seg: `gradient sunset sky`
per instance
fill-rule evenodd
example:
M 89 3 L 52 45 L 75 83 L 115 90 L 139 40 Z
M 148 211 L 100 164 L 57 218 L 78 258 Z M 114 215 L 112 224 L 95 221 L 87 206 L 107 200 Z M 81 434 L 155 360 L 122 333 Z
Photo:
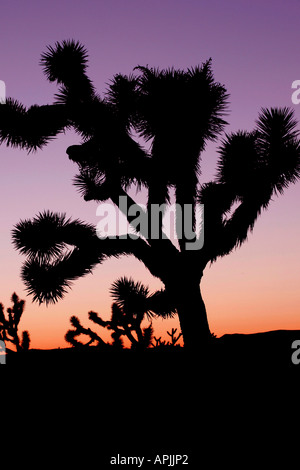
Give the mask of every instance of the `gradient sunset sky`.
M 296 0 L 104 0 L 74 0 L 30 1 L 13 0 L 1 3 L 1 28 L 0 33 L 1 55 L 0 79 L 6 82 L 7 95 L 19 100 L 25 105 L 53 103 L 56 86 L 47 81 L 38 62 L 46 46 L 65 39 L 79 40 L 89 51 L 89 75 L 101 96 L 115 73 L 129 74 L 136 65 L 185 68 L 199 64 L 211 57 L 215 79 L 225 85 L 230 95 L 230 113 L 226 132 L 253 129 L 261 107 L 287 106 L 294 109 L 296 118 L 300 121 L 300 106 L 292 103 L 292 82 L 300 79 L 299 41 L 300 37 L 300 2 Z M 68 346 L 64 339 L 71 315 L 77 315 L 85 326 L 89 324 L 87 312 L 92 309 L 108 320 L 111 304 L 109 286 L 118 276 L 126 275 L 146 283 L 152 291 L 161 287 L 160 281 L 152 277 L 143 265 L 133 258 L 109 261 L 97 267 L 93 273 L 76 282 L 63 301 L 49 307 L 33 305 L 19 276 L 23 258 L 12 248 L 11 229 L 21 219 L 30 218 L 47 208 L 97 225 L 96 203 L 83 201 L 71 183 L 78 167 L 67 159 L 66 148 L 80 141 L 72 131 L 60 136 L 43 150 L 29 155 L 24 151 L 1 147 L 0 197 L 1 205 L 1 238 L 0 249 L 1 269 L 0 302 L 10 307 L 10 295 L 15 291 L 26 303 L 26 309 L 20 324 L 20 330 L 29 329 L 32 348 L 51 348 Z M 202 285 L 211 331 L 220 336 L 226 333 L 248 333 L 278 329 L 300 329 L 300 203 L 300 181 L 271 203 L 269 209 L 259 219 L 249 240 L 240 249 L 205 269 Z M 215 172 L 217 144 L 209 144 L 203 158 L 201 182 L 212 180 Z M 154 322 L 155 334 L 166 338 L 166 330 L 178 325 L 177 320 L 169 322 L 158 320 Z M 103 339 L 109 339 L 109 335 L 103 330 Z

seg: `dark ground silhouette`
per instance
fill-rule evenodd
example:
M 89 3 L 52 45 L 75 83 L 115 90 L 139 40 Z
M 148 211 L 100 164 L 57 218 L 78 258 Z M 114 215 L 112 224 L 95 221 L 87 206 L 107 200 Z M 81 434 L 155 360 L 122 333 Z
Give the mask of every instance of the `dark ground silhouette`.
M 269 371 L 297 370 L 297 364 L 292 363 L 292 354 L 297 350 L 292 348 L 292 343 L 300 338 L 300 330 L 278 330 L 274 331 L 252 334 L 227 334 L 219 338 L 214 339 L 211 347 L 207 349 L 205 356 L 190 355 L 184 348 L 170 346 L 163 348 L 149 348 L 143 351 L 138 351 L 126 348 L 119 351 L 114 348 L 107 349 L 91 346 L 80 348 L 62 348 L 47 350 L 32 349 L 23 353 L 18 353 L 8 350 L 7 359 L 7 365 L 16 365 L 21 364 L 31 366 L 47 367 L 51 365 L 59 367 L 68 365 L 73 366 L 79 365 L 97 369 L 99 367 L 109 370 L 114 365 L 118 367 L 121 364 L 133 365 L 142 364 L 147 370 L 147 366 L 152 367 L 154 376 L 169 369 L 175 376 L 179 377 L 193 371 L 195 380 L 201 376 L 201 371 L 206 370 L 212 373 L 226 371 L 230 373 L 244 374 L 248 372 L 254 375 Z
M 32 468 L 39 468 L 45 458 L 53 465 L 70 466 L 78 464 L 79 459 L 85 462 L 85 469 L 97 465 L 102 468 L 128 468 L 108 465 L 112 456 L 144 456 L 153 460 L 156 455 L 185 454 L 189 456 L 189 468 L 239 468 L 270 468 L 271 462 L 281 462 L 281 468 L 287 468 L 292 449 L 297 449 L 298 435 L 293 424 L 297 423 L 298 387 L 300 367 L 291 363 L 292 342 L 300 338 L 300 331 L 280 330 L 250 335 L 225 335 L 216 341 L 214 351 L 209 353 L 205 365 L 195 357 L 188 363 L 189 356 L 183 348 L 173 348 L 163 353 L 157 348 L 137 353 L 131 350 L 103 354 L 90 346 L 85 353 L 74 348 L 50 350 L 30 350 L 25 353 L 9 353 L 4 371 L 12 371 L 12 376 L 19 378 L 23 372 L 27 379 L 18 390 L 18 412 L 25 423 L 30 422 L 32 429 L 29 440 L 34 450 L 31 457 Z M 30 452 L 23 437 L 18 446 L 23 458 Z M 52 429 L 50 438 L 45 439 L 45 430 Z M 35 405 L 29 406 L 28 393 Z M 288 438 L 288 448 L 284 447 L 284 438 Z M 148 464 L 145 469 L 159 467 Z

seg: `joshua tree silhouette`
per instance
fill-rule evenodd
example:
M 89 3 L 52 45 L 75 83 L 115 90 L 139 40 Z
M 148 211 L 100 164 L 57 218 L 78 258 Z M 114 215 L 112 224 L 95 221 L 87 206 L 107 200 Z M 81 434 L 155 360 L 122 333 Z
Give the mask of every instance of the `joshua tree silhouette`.
M 28 350 L 30 345 L 30 337 L 28 331 L 22 331 L 22 339 L 19 338 L 18 329 L 19 323 L 22 315 L 24 311 L 25 304 L 25 300 L 20 300 L 16 293 L 13 293 L 11 299 L 13 304 L 11 308 L 7 308 L 8 318 L 5 317 L 3 304 L 0 302 L 0 339 L 6 342 L 10 342 L 15 345 L 17 352 Z
M 148 288 L 139 282 L 135 282 L 130 278 L 123 277 L 112 283 L 111 292 L 112 296 L 115 301 L 112 305 L 111 319 L 105 322 L 96 312 L 90 311 L 88 315 L 90 320 L 94 323 L 113 331 L 111 335 L 113 339 L 112 345 L 117 348 L 123 348 L 122 336 L 126 336 L 130 341 L 132 349 L 145 349 L 150 346 L 153 338 L 153 334 L 152 319 L 158 316 L 167 317 L 171 317 L 176 313 L 171 310 L 167 312 L 162 308 L 160 308 L 159 302 L 162 292 L 158 291 L 150 295 Z M 74 346 L 83 346 L 83 344 L 76 339 L 76 337 L 83 334 L 89 336 L 90 340 L 85 345 L 86 347 L 96 341 L 98 346 L 107 346 L 98 334 L 93 331 L 89 328 L 84 328 L 77 317 L 72 316 L 70 320 L 74 330 L 70 330 L 65 334 L 65 339 Z M 151 323 L 146 327 L 142 328 L 141 324 L 146 316 Z
M 100 99 L 86 73 L 87 53 L 82 45 L 74 41 L 64 41 L 49 48 L 42 56 L 41 63 L 48 80 L 57 82 L 59 89 L 54 105 L 25 107 L 11 98 L 0 109 L 0 141 L 14 147 L 20 147 L 30 151 L 42 147 L 66 128 L 74 128 L 82 137 L 82 145 L 68 147 L 67 152 L 70 159 L 78 164 L 79 172 L 74 183 L 86 200 L 104 201 L 110 198 L 121 211 L 119 195 L 125 196 L 129 206 L 133 202 L 128 193 L 128 189 L 132 183 L 148 191 L 146 218 L 154 204 L 168 203 L 170 189 L 174 190 L 177 207 L 192 206 L 194 217 L 198 202 L 204 205 L 205 244 L 201 250 L 193 251 L 186 249 L 187 238 L 183 232 L 178 248 L 166 237 L 145 240 L 143 230 L 136 227 L 137 239 L 98 239 L 95 228 L 78 220 L 72 221 L 60 214 L 41 213 L 32 220 L 20 221 L 13 231 L 13 240 L 16 248 L 28 257 L 22 269 L 22 278 L 35 301 L 55 302 L 63 296 L 72 281 L 88 273 L 99 263 L 112 256 L 133 255 L 144 263 L 151 273 L 163 281 L 165 302 L 171 301 L 176 306 L 185 346 L 191 348 L 196 348 L 209 342 L 211 338 L 205 306 L 200 289 L 200 282 L 206 265 L 229 253 L 244 242 L 263 209 L 267 209 L 272 196 L 280 194 L 300 177 L 300 157 L 297 125 L 292 110 L 275 108 L 261 110 L 254 131 L 241 131 L 227 135 L 221 141 L 215 180 L 205 184 L 200 182 L 200 168 L 201 156 L 208 141 L 216 140 L 224 129 L 228 98 L 225 87 L 214 81 L 210 60 L 186 71 L 173 69 L 163 70 L 138 66 L 130 76 L 118 74 L 113 78 L 106 94 Z M 148 151 L 133 138 L 134 134 L 151 145 Z M 179 221 L 175 226 L 180 234 L 183 230 Z M 149 217 L 149 233 L 151 233 L 151 218 Z M 162 236 L 162 221 L 159 232 Z

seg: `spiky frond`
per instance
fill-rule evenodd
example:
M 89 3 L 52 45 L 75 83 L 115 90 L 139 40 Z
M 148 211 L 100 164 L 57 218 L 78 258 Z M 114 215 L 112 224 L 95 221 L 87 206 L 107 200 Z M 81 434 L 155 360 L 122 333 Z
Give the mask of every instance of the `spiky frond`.
M 249 132 L 240 131 L 227 135 L 223 140 L 218 151 L 220 156 L 217 165 L 217 182 L 228 185 L 235 192 L 236 196 L 241 196 L 251 193 L 256 174 L 262 166 L 261 155 L 258 148 L 257 141 L 257 132 Z
M 147 299 L 149 292 L 149 288 L 145 286 L 140 282 L 135 282 L 132 278 L 122 277 L 114 282 L 111 287 L 110 290 L 111 295 L 115 302 L 123 311 L 131 314 L 144 313 L 148 312 L 147 305 Z
M 271 149 L 275 150 L 277 143 L 281 146 L 297 139 L 299 135 L 299 130 L 297 130 L 297 121 L 294 115 L 294 110 L 286 107 L 282 108 L 262 108 L 258 118 L 256 121 L 260 144 L 261 147 L 267 154 Z
M 94 88 L 91 81 L 86 74 L 88 58 L 88 54 L 84 46 L 77 41 L 71 40 L 63 40 L 65 41 L 55 43 L 55 46 L 47 46 L 47 52 L 42 54 L 40 63 L 48 80 L 52 82 L 55 81 L 61 85 L 59 92 L 56 96 L 58 103 L 66 104 L 79 103 L 85 101 L 89 101 L 95 97 Z
M 149 175 L 149 204 L 162 204 L 168 202 L 168 189 L 175 188 L 176 203 L 182 207 L 186 204 L 195 206 L 200 170 L 200 158 L 207 142 L 216 139 L 226 123 L 223 118 L 226 112 L 228 96 L 224 87 L 215 81 L 211 69 L 210 59 L 199 67 L 192 68 L 187 71 L 172 69 L 161 70 L 147 67 L 136 67 L 139 72 L 137 90 L 138 94 L 137 103 L 137 112 L 138 120 L 136 126 L 137 131 L 147 140 L 152 139 L 151 148 L 152 170 Z M 179 244 L 182 251 L 184 250 L 185 240 L 179 235 Z
M 115 302 L 116 307 L 127 313 L 135 314 L 141 312 L 147 315 L 149 319 L 154 316 L 159 316 L 165 318 L 172 318 L 177 312 L 175 305 L 170 296 L 163 289 L 150 294 L 148 287 L 143 285 L 140 281 L 136 282 L 131 278 L 121 277 L 114 282 L 111 287 L 110 292 Z
M 139 122 L 137 126 L 138 131 L 147 139 L 155 138 L 161 147 L 161 159 L 166 151 L 184 156 L 188 158 L 193 158 L 196 166 L 199 153 L 203 150 L 206 141 L 215 139 L 226 123 L 222 117 L 226 110 L 228 96 L 224 87 L 214 81 L 211 69 L 211 61 L 209 60 L 199 67 L 186 71 L 170 69 L 160 71 L 157 69 L 145 67 L 136 67 L 140 73 L 138 84 L 139 97 L 138 104 Z
M 41 106 L 33 105 L 28 109 L 16 100 L 8 98 L 4 104 L 0 104 L 0 144 L 5 143 L 7 146 L 16 147 L 27 150 L 28 152 L 40 149 L 50 142 L 54 137 L 65 129 L 71 125 L 66 112 L 63 106 L 57 105 L 49 105 Z
M 78 220 L 70 220 L 63 214 L 57 214 L 50 212 L 42 212 L 32 220 L 21 221 L 13 231 L 13 242 L 15 246 L 21 253 L 26 255 L 27 259 L 22 269 L 22 277 L 29 293 L 34 296 L 35 301 L 55 302 L 62 298 L 74 280 L 89 273 L 99 263 L 110 257 L 118 257 L 124 254 L 133 254 L 142 261 L 146 262 L 151 256 L 148 245 L 141 239 L 99 239 L 93 226 L 85 224 Z
M 135 126 L 136 120 L 136 107 L 137 91 L 138 79 L 133 75 L 126 76 L 126 75 L 117 74 L 113 78 L 109 84 L 109 87 L 106 94 L 107 101 L 112 104 L 116 114 L 127 130 L 129 131 L 131 125 Z
M 29 294 L 33 296 L 33 301 L 50 303 L 54 303 L 63 298 L 67 291 L 75 280 L 86 275 L 92 271 L 96 265 L 102 263 L 106 257 L 117 255 L 110 249 L 106 255 L 100 248 L 95 244 L 90 244 L 85 247 L 77 248 L 60 255 L 48 262 L 37 257 L 27 259 L 22 267 L 21 276 Z
M 113 193 L 119 193 L 120 188 L 126 189 L 133 183 L 148 186 L 151 172 L 151 160 L 139 143 L 134 141 L 131 137 L 114 125 L 107 133 L 103 128 L 96 139 L 91 139 L 81 145 L 70 146 L 67 150 L 70 159 L 78 164 L 80 169 L 80 175 L 74 179 L 75 184 L 86 199 L 104 200 L 109 198 L 105 196 L 107 190 Z M 104 186 L 103 187 L 104 179 L 108 182 L 107 189 L 103 194 Z
M 300 178 L 300 157 L 299 130 L 296 129 L 297 122 L 294 116 L 294 111 L 288 108 L 271 108 L 262 110 L 257 121 L 258 137 L 258 143 L 262 157 L 265 163 L 266 171 L 266 179 L 269 180 L 275 192 L 282 193 L 288 187 L 290 183 L 294 183 Z
M 13 231 L 13 243 L 17 249 L 28 257 L 22 269 L 22 277 L 29 293 L 33 295 L 35 300 L 48 302 L 55 302 L 64 295 L 74 279 L 86 274 L 99 262 L 103 261 L 103 255 L 97 249 L 98 240 L 94 228 L 88 224 L 84 224 L 78 220 L 72 221 L 66 218 L 65 214 L 56 214 L 48 211 L 39 214 L 32 220 L 21 221 Z
M 231 206 L 237 201 L 238 197 L 236 193 L 230 184 L 224 183 L 219 183 L 215 181 L 213 181 L 203 184 L 202 184 L 197 194 L 197 202 L 205 206 L 205 227 L 210 219 L 215 219 L 221 220 L 222 215 L 223 215 L 230 211 Z
M 219 149 L 220 157 L 218 163 L 217 181 L 231 186 L 238 196 L 250 196 L 253 192 L 253 186 L 259 192 L 263 192 L 263 188 L 267 188 L 268 195 L 274 191 L 281 193 L 291 183 L 295 182 L 300 177 L 300 151 L 299 142 L 297 138 L 299 133 L 296 129 L 297 122 L 294 118 L 294 112 L 286 108 L 272 108 L 262 110 L 257 121 L 257 128 L 252 132 L 245 132 L 241 131 L 226 136 Z
M 21 271 L 21 276 L 28 293 L 33 296 L 33 301 L 37 301 L 41 303 L 45 302 L 47 304 L 54 303 L 63 298 L 67 291 L 71 286 L 73 281 L 89 273 L 100 260 L 95 254 L 77 249 L 74 250 L 58 257 L 52 262 L 47 263 L 36 258 L 26 260 Z
M 224 256 L 247 240 L 247 236 L 253 229 L 256 221 L 263 209 L 267 209 L 273 195 L 284 191 L 290 183 L 294 183 L 300 176 L 300 146 L 293 111 L 286 108 L 271 108 L 270 110 L 263 109 L 257 122 L 257 128 L 252 132 L 238 132 L 226 136 L 219 150 L 220 156 L 218 164 L 217 183 L 211 183 L 202 187 L 200 194 L 200 202 L 205 203 L 205 219 L 206 243 L 204 249 L 211 261 L 216 260 L 218 256 Z M 223 215 L 229 211 L 234 202 L 240 202 L 228 219 L 224 219 Z
M 172 298 L 165 290 L 161 289 L 161 290 L 155 292 L 149 296 L 148 301 L 148 307 L 151 312 L 156 316 L 161 317 L 165 319 L 172 318 L 177 314 L 177 311 L 174 300 Z
M 84 223 L 79 220 L 72 220 L 67 218 L 65 214 L 54 213 L 50 211 L 44 211 L 31 220 L 25 220 L 18 223 L 12 231 L 12 238 L 15 248 L 30 258 L 38 257 L 41 262 L 48 262 L 51 258 L 60 257 L 68 245 L 72 245 L 78 247 L 91 243 L 92 239 L 96 239 L 96 232 L 92 225 Z
M 80 174 L 76 175 L 73 180 L 73 184 L 84 199 L 86 201 L 94 200 L 99 201 L 105 201 L 111 197 L 111 185 L 106 184 L 106 179 L 104 174 L 94 170 L 86 169 L 81 169 Z
M 56 42 L 55 47 L 49 46 L 47 48 L 47 52 L 42 54 L 40 62 L 44 69 L 45 74 L 50 82 L 56 81 L 59 83 L 63 83 L 68 82 L 80 75 L 84 74 L 86 70 L 88 59 L 88 54 L 85 48 L 78 41 L 70 40 L 63 40 L 62 43 Z

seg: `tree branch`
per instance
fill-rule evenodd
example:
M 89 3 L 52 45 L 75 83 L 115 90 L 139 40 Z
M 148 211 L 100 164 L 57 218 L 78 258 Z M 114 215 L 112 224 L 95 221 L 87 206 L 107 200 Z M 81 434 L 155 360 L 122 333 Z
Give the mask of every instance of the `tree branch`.
M 56 104 L 40 106 L 34 105 L 27 109 L 22 104 L 15 100 L 8 98 L 4 104 L 0 104 L 0 144 L 5 143 L 9 146 L 16 147 L 30 151 L 40 149 L 43 147 L 70 124 L 67 114 L 65 106 Z

